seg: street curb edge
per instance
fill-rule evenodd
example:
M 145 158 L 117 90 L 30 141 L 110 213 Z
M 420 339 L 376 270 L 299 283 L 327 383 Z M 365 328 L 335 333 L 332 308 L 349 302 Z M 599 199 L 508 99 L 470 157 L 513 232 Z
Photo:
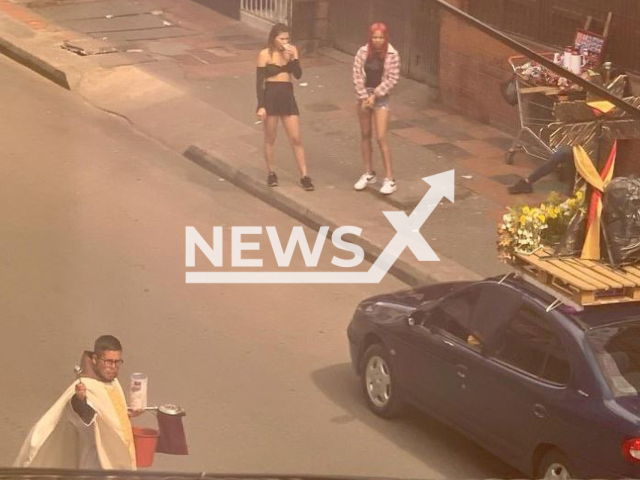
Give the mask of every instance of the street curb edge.
M 317 231 L 322 226 L 329 226 L 329 235 L 340 226 L 316 211 L 311 210 L 292 199 L 256 180 L 210 152 L 204 150 L 195 145 L 190 145 L 183 154 L 186 158 L 202 168 L 225 179 L 251 195 L 268 204 L 296 220 Z M 411 286 L 423 285 L 429 283 L 436 283 L 437 279 L 420 271 L 399 258 L 390 269 L 389 272 L 401 281 Z M 373 262 L 382 253 L 383 249 L 371 242 L 364 236 L 349 236 L 349 241 L 363 248 L 367 261 Z
M 52 81 L 58 85 L 70 91 L 71 89 L 66 72 L 54 66 L 45 60 L 36 56 L 3 37 L 0 37 L 0 52 L 6 56 L 28 68 L 40 75 Z

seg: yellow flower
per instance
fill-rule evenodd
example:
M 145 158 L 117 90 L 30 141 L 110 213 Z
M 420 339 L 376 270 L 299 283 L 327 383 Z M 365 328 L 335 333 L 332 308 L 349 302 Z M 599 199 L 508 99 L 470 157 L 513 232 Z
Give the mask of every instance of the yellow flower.
M 522 211 L 525 215 L 530 213 L 530 208 L 528 206 L 524 206 L 522 210 Z
M 546 220 L 545 215 L 541 213 L 539 215 L 538 213 L 538 218 L 541 222 L 545 222 Z
M 526 221 L 526 219 L 525 215 L 521 215 L 519 219 L 519 223 L 522 225 L 524 225 Z
M 581 200 L 583 197 L 583 192 L 581 190 L 576 193 L 576 199 Z

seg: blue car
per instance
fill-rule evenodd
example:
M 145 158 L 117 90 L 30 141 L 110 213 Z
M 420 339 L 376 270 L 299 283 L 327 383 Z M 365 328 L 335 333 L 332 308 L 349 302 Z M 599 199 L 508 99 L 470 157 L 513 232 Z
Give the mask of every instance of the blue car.
M 365 399 L 370 409 L 380 417 L 393 417 L 408 403 L 456 428 L 517 469 L 534 478 L 640 478 L 640 303 L 634 302 L 585 307 L 568 306 L 541 288 L 517 276 L 473 282 L 443 283 L 370 298 L 360 303 L 347 329 L 353 366 L 360 377 Z

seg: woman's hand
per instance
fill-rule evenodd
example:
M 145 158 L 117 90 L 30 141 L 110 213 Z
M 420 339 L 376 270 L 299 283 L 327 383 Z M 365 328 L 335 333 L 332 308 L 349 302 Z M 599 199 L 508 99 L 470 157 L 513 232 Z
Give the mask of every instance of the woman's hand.
M 265 120 L 266 116 L 266 110 L 263 106 L 263 108 L 259 108 L 256 113 L 256 117 L 259 118 L 257 119 L 263 122 Z
M 375 95 L 370 95 L 364 103 L 367 108 L 373 108 L 375 101 Z
M 297 59 L 298 57 L 298 52 L 297 48 L 293 45 L 289 44 L 285 44 L 287 45 L 284 45 L 283 54 L 284 60 L 287 62 L 291 60 L 292 59 Z

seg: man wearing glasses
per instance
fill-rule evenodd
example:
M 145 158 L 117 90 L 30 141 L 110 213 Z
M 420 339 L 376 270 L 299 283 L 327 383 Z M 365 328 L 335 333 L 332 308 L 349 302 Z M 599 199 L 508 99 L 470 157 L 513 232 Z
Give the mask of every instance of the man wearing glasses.
M 123 391 L 117 379 L 120 367 L 123 363 L 121 345 L 117 338 L 105 334 L 95 341 L 93 352 L 85 351 L 82 357 L 80 379 L 69 387 L 33 428 L 16 459 L 15 466 L 24 467 L 102 469 L 136 470 L 136 458 L 131 425 L 129 417 L 138 415 L 143 412 L 128 412 Z

